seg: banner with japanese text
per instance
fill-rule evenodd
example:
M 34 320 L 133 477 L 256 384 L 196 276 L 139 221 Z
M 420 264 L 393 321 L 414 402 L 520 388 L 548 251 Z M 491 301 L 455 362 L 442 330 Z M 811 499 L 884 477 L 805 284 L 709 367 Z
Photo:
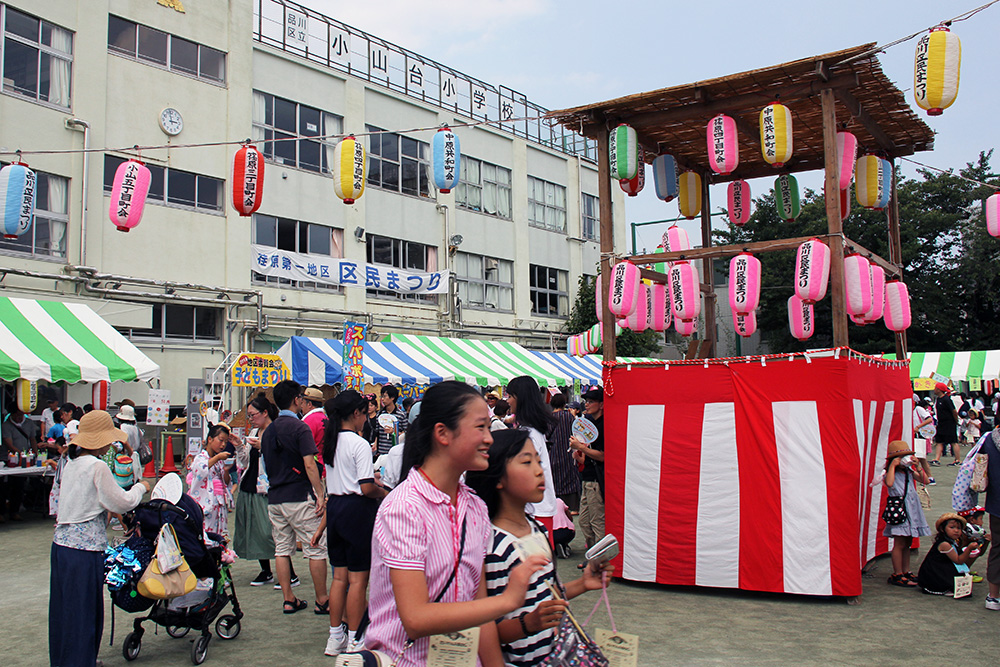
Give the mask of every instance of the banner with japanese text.
M 231 385 L 235 387 L 270 387 L 291 377 L 290 371 L 281 358 L 275 354 L 241 353 L 231 370 Z
M 266 246 L 251 244 L 253 269 L 255 273 L 289 280 L 394 291 L 399 293 L 444 294 L 448 292 L 449 270 L 428 273 L 418 273 L 397 268 L 317 255 L 302 254 Z
M 364 392 L 364 346 L 367 328 L 367 324 L 351 322 L 345 322 L 343 345 L 343 378 L 342 385 L 343 389 L 353 389 L 359 392 Z

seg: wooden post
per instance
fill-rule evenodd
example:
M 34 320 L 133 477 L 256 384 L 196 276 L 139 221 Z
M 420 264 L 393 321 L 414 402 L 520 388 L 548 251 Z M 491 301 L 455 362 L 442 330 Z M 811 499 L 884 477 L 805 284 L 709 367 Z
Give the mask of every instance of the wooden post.
M 611 276 L 611 254 L 614 249 L 613 226 L 613 211 L 612 192 L 610 176 L 609 137 L 606 128 L 602 127 L 597 134 L 600 231 L 600 247 L 601 251 L 600 276 L 603 297 L 601 307 L 603 311 L 602 333 L 603 357 L 604 361 L 613 361 L 617 359 L 615 332 L 616 319 L 611 313 L 608 306 L 608 296 L 610 292 Z
M 831 270 L 830 274 L 832 298 L 833 341 L 836 347 L 849 346 L 849 333 L 844 280 L 844 247 L 842 235 L 843 230 L 839 198 L 839 193 L 836 132 L 835 96 L 832 89 L 827 88 L 821 91 L 821 102 L 823 117 L 824 160 L 825 168 L 825 200 L 829 234 L 834 235 L 829 239 L 831 251 Z
M 709 286 L 709 290 L 704 294 L 704 317 L 705 325 L 704 334 L 708 347 L 705 357 L 712 358 L 716 357 L 716 296 L 714 289 L 713 260 L 706 257 L 703 261 L 703 282 Z M 702 198 L 701 225 L 702 245 L 706 248 L 711 247 L 711 210 L 709 174 L 702 174 Z
M 889 254 L 891 262 L 899 266 L 899 277 L 902 278 L 903 261 L 901 254 L 901 248 L 897 180 L 894 162 L 892 166 L 891 191 L 891 204 L 888 210 L 889 244 Z M 895 333 L 896 359 L 901 360 L 906 359 L 908 351 L 906 331 Z

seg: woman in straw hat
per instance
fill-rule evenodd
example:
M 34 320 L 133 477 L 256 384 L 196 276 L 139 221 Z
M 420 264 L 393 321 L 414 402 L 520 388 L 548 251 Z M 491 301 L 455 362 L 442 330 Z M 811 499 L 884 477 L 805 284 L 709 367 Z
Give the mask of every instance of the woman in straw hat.
M 49 641 L 50 663 L 62 667 L 95 667 L 103 628 L 103 575 L 104 551 L 107 546 L 107 512 L 123 513 L 135 508 L 150 487 L 144 480 L 127 491 L 119 486 L 109 468 L 100 458 L 114 442 L 127 441 L 128 435 L 114 427 L 111 415 L 104 411 L 93 411 L 81 417 L 78 431 L 70 440 L 69 459 L 62 474 L 60 499 L 51 553 L 49 619 Z
M 959 540 L 967 523 L 966 519 L 953 511 L 940 515 L 936 522 L 937 533 L 934 544 L 928 553 L 920 567 L 918 580 L 922 591 L 929 594 L 943 595 L 954 594 L 954 577 L 969 573 L 968 564 L 980 554 L 980 543 L 970 542 L 964 549 L 960 547 Z
M 916 491 L 913 487 L 913 478 L 923 484 L 928 483 L 928 477 L 919 464 L 910 445 L 901 439 L 888 443 L 884 482 L 890 497 L 903 497 L 906 514 L 906 520 L 896 525 L 886 524 L 883 535 L 894 538 L 891 556 L 893 573 L 888 580 L 889 584 L 904 587 L 917 587 L 917 577 L 910 570 L 910 548 L 914 537 L 926 536 L 932 534 L 922 510 Z

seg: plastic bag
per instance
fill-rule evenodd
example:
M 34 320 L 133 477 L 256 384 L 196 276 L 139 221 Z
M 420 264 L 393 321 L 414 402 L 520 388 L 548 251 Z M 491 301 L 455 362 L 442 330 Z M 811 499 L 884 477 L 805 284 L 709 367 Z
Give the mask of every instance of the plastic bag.
M 171 572 L 179 567 L 183 561 L 183 557 L 178 544 L 176 534 L 172 525 L 168 523 L 163 525 L 160 531 L 157 543 L 156 552 L 156 559 L 158 560 L 160 572 L 164 574 Z

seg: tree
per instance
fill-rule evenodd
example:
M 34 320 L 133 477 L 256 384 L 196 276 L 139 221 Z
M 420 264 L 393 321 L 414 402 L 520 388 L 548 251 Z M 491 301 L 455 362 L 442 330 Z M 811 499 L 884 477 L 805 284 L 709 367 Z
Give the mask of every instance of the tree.
M 580 333 L 589 329 L 598 322 L 596 311 L 596 282 L 591 278 L 585 275 L 581 275 L 578 284 L 577 296 L 565 326 L 568 334 L 572 335 Z M 629 330 L 625 330 L 616 337 L 616 350 L 618 356 L 631 357 L 640 357 L 651 356 L 659 352 L 662 335 L 651 330 L 638 333 Z M 597 352 L 603 353 L 603 345 Z

